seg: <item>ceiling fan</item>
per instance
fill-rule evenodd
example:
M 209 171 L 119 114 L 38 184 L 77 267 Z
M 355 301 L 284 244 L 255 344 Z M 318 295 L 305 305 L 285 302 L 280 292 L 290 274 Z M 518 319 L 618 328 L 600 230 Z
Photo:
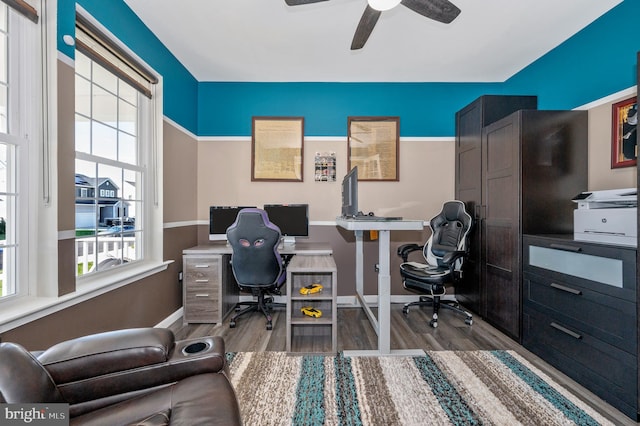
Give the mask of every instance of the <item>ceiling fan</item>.
M 356 50 L 360 49 L 364 46 L 375 26 L 383 10 L 388 10 L 400 4 L 425 17 L 447 24 L 453 21 L 459 14 L 462 11 L 448 0 L 367 0 L 368 2 L 363 14 L 356 29 L 351 46 L 351 50 Z M 321 2 L 329 0 L 285 0 L 286 4 L 290 6 L 295 6 Z

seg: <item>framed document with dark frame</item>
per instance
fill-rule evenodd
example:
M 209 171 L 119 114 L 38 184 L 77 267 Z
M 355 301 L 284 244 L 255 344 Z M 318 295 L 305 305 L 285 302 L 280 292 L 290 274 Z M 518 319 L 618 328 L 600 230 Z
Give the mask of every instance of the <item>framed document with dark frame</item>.
M 637 97 L 634 97 L 618 102 L 612 105 L 612 128 L 611 157 L 611 168 L 619 168 L 637 166 Z
M 348 117 L 348 170 L 351 170 L 354 166 L 358 166 L 358 181 L 399 181 L 399 117 Z
M 303 182 L 303 155 L 304 117 L 252 117 L 252 128 L 251 165 L 252 169 L 251 176 L 251 181 L 288 181 Z

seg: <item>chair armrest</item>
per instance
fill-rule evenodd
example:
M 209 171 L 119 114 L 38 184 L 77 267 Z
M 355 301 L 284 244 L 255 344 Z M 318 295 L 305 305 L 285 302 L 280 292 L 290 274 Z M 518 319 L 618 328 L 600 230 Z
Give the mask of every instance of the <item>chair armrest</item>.
M 422 250 L 424 246 L 423 246 L 416 244 L 410 243 L 412 244 L 406 244 L 399 246 L 397 250 L 397 254 L 403 259 L 403 262 L 407 262 L 409 254 L 414 251 Z
M 446 265 L 450 266 L 454 264 L 458 259 L 466 257 L 466 251 L 454 251 L 445 254 L 442 259 L 442 262 Z

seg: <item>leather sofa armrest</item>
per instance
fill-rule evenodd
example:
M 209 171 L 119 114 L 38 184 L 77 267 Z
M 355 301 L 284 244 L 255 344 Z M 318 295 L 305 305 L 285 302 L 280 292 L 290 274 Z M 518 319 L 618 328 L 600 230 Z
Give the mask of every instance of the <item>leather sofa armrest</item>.
M 207 337 L 176 341 L 170 355 L 165 361 L 113 372 L 64 383 L 58 383 L 58 388 L 65 398 L 71 405 L 70 410 L 74 413 L 79 413 L 128 398 L 131 394 L 150 391 L 156 388 L 171 384 L 192 376 L 208 373 L 219 373 L 228 377 L 228 365 L 226 359 L 224 340 L 218 336 Z
M 62 342 L 51 347 L 39 355 L 38 359 L 58 385 L 77 381 L 165 362 L 169 359 L 175 343 L 174 335 L 170 330 L 161 328 L 135 328 L 95 334 Z

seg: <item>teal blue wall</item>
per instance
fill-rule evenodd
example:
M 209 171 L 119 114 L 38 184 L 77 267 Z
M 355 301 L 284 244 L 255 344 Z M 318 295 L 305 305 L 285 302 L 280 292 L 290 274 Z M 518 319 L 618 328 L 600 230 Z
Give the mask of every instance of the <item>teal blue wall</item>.
M 564 43 L 503 83 L 277 83 L 197 82 L 193 77 L 141 22 L 122 0 L 77 0 L 82 6 L 163 76 L 165 85 L 164 112 L 167 117 L 198 136 L 247 136 L 251 134 L 251 116 L 304 116 L 306 136 L 345 136 L 347 116 L 370 115 L 387 115 L 400 116 L 401 135 L 418 137 L 449 136 L 454 135 L 454 113 L 481 94 L 531 94 L 539 96 L 539 107 L 545 109 L 570 109 L 635 85 L 636 52 L 640 50 L 640 0 L 627 0 Z M 73 50 L 60 41 L 63 34 L 73 34 L 75 1 L 58 0 L 59 50 L 73 58 Z
M 80 0 L 76 2 L 81 6 L 146 62 L 163 77 L 164 94 L 164 115 L 193 133 L 197 133 L 197 102 L 198 82 L 191 74 L 155 36 L 130 9 L 122 0 Z M 65 45 L 62 39 L 63 34 L 75 34 L 75 0 L 58 0 L 58 49 L 69 57 L 74 58 L 74 48 Z
M 632 86 L 636 83 L 636 52 L 640 51 L 640 0 L 626 0 L 562 44 L 508 80 L 506 84 L 512 91 L 529 90 L 538 95 L 539 109 L 571 109 Z

